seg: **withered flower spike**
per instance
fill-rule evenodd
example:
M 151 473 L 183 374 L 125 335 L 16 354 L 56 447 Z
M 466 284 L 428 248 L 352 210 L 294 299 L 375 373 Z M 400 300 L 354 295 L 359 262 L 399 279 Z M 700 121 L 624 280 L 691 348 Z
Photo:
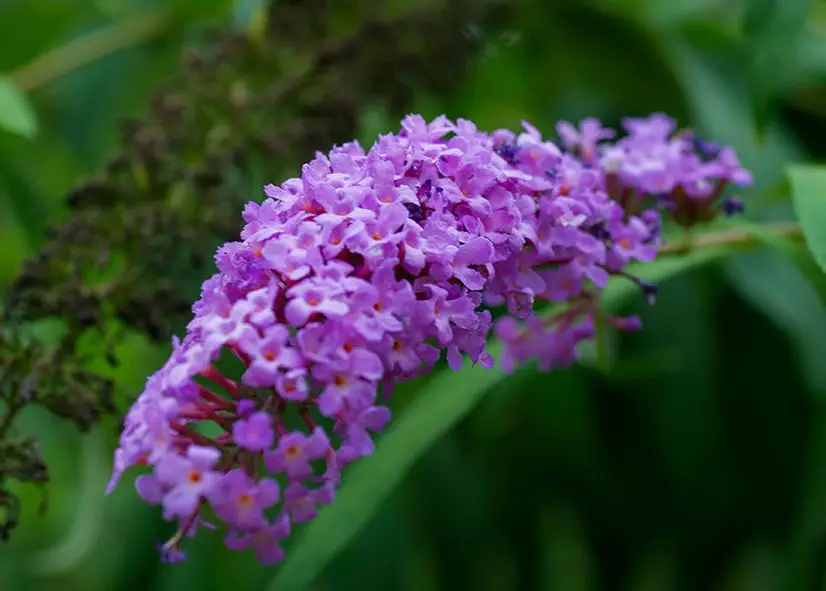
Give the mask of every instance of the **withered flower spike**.
M 16 466 L 0 462 L 0 538 L 6 539 L 18 522 L 19 500 L 3 487 L 7 479 L 47 480 L 46 467 L 33 447 L 10 443 L 16 435 L 13 422 L 17 409 L 37 402 L 86 431 L 104 415 L 115 413 L 113 381 L 88 369 L 86 361 L 91 354 L 115 363 L 112 339 L 102 339 L 98 350 L 81 352 L 78 344 L 90 330 L 107 335 L 119 329 L 141 333 L 158 342 L 165 342 L 186 316 L 215 246 L 236 235 L 241 223 L 236 213 L 251 196 L 259 194 L 262 181 L 280 178 L 313 155 L 317 148 L 338 143 L 354 137 L 362 105 L 383 103 L 394 118 L 403 115 L 420 91 L 437 93 L 450 85 L 466 68 L 482 36 L 471 39 L 454 33 L 471 21 L 484 27 L 505 4 L 499 0 L 417 3 L 389 17 L 384 0 L 357 3 L 313 0 L 273 2 L 264 43 L 256 45 L 237 33 L 216 32 L 210 49 L 200 54 L 186 50 L 178 79 L 154 95 L 144 117 L 123 123 L 121 147 L 96 173 L 67 194 L 68 217 L 48 230 L 45 246 L 25 263 L 0 312 L 0 418 L 9 413 L 0 437 L 2 451 L 32 460 Z M 53 317 L 65 323 L 65 336 L 55 347 L 20 337 L 32 322 Z M 327 18 L 340 10 L 356 11 L 349 32 L 333 31 Z

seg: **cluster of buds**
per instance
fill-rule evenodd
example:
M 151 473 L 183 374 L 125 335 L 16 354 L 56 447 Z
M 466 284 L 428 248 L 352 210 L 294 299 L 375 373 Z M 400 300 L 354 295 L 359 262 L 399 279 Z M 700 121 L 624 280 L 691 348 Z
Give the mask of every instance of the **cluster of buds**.
M 613 133 L 592 120 L 559 126 L 562 143 L 552 143 L 526 122 L 522 132 L 481 133 L 471 121 L 406 117 L 398 134 L 382 135 L 367 153 L 354 141 L 304 164 L 301 177 L 265 187 L 266 201 L 246 205 L 241 241 L 224 244 L 215 256 L 219 272 L 205 282 L 184 340 L 176 341 L 169 361 L 152 377 L 128 415 L 116 455 L 112 488 L 126 469 L 137 464 L 152 468 L 135 481 L 139 495 L 151 504 L 161 505 L 165 519 L 180 521 L 178 532 L 161 548 L 165 560 L 182 559 L 181 541 L 203 525 L 224 522 L 228 548 L 253 548 L 264 563 L 282 559 L 280 544 L 295 524 L 313 519 L 321 506 L 332 502 L 345 465 L 374 451 L 373 434 L 382 430 L 391 416 L 383 401 L 395 384 L 430 371 L 443 358 L 456 371 L 468 357 L 472 364 L 494 365 L 485 345 L 492 329 L 505 345 L 504 370 L 535 360 L 545 370 L 574 362 L 580 342 L 593 336 L 597 319 L 629 331 L 639 328 L 639 318 L 599 317 L 598 295 L 612 275 L 634 279 L 649 297 L 656 289 L 626 272 L 629 262 L 654 260 L 660 240 L 660 209 L 680 195 L 704 203 L 726 183 L 741 184 L 749 179 L 730 151 L 719 150 L 711 162 L 685 137 L 672 137 L 673 121 L 662 116 L 627 121 L 628 136 L 610 144 Z M 533 311 L 548 303 L 568 303 L 561 313 L 543 319 Z M 231 363 L 238 368 L 237 376 L 221 370 Z M 491 310 L 504 312 L 495 323 Z

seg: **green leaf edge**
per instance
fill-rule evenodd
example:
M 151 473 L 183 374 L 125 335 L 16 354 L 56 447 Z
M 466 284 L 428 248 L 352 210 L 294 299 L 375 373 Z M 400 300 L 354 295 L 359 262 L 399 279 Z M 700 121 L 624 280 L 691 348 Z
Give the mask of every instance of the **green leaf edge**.
M 802 229 L 805 242 L 807 247 L 822 270 L 826 273 L 826 166 L 800 164 L 787 167 L 787 175 L 790 180 L 793 208 Z M 818 205 L 814 200 L 821 191 L 813 191 L 807 185 L 812 175 L 822 175 L 822 206 L 824 223 L 818 223 L 816 217 L 809 215 Z
M 7 76 L 0 75 L 0 128 L 27 138 L 31 138 L 35 136 L 38 130 L 38 119 L 25 94 L 17 88 Z

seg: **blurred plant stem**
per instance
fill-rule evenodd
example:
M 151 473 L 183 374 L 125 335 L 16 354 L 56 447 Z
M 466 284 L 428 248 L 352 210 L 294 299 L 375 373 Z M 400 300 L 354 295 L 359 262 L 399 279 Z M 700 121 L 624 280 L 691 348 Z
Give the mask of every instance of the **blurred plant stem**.
M 10 78 L 19 89 L 25 92 L 39 87 L 76 69 L 120 50 L 139 44 L 160 32 L 168 23 L 168 19 L 158 13 L 140 15 L 111 25 L 83 36 L 71 40 L 65 44 L 47 52 L 11 73 Z
M 692 235 L 691 241 L 683 241 L 664 245 L 659 250 L 659 254 L 680 254 L 701 248 L 725 245 L 734 245 L 745 246 L 762 244 L 758 239 L 746 229 L 738 228 L 729 228 L 729 229 Z M 800 226 L 795 222 L 779 222 L 763 226 L 764 230 L 780 236 L 795 238 L 802 238 L 802 232 Z

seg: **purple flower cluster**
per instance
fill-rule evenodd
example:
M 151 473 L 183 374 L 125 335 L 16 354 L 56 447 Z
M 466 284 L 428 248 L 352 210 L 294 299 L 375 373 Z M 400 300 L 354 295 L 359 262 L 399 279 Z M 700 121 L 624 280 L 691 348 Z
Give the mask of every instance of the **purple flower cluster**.
M 656 196 L 660 205 L 671 211 L 675 220 L 686 227 L 712 219 L 721 211 L 727 215 L 742 211 L 742 202 L 736 197 L 721 199 L 728 185 L 747 186 L 752 184 L 752 174 L 741 166 L 735 152 L 732 148 L 701 140 L 695 132 L 676 133 L 676 120 L 661 114 L 656 114 L 644 119 L 628 118 L 623 123 L 628 135 L 611 144 L 599 144 L 603 140 L 614 138 L 613 131 L 603 129 L 597 119 L 585 119 L 578 130 L 569 123 L 559 123 L 558 131 L 566 148 L 577 153 L 584 162 L 603 170 L 605 191 L 628 212 L 636 213 L 650 203 L 649 197 Z
M 165 519 L 180 521 L 179 531 L 162 548 L 166 560 L 181 560 L 180 541 L 218 519 L 226 526 L 225 544 L 234 550 L 252 547 L 264 563 L 282 559 L 280 544 L 296 523 L 308 521 L 333 500 L 343 466 L 374 451 L 372 434 L 382 430 L 391 416 L 378 393 L 430 370 L 443 356 L 452 370 L 461 368 L 465 356 L 487 368 L 494 363 L 485 346 L 494 323 L 491 310 L 503 309 L 494 331 L 505 344 L 504 369 L 535 359 L 544 370 L 574 362 L 578 344 L 593 335 L 596 320 L 627 330 L 639 328 L 639 319 L 599 316 L 598 291 L 632 261 L 650 261 L 656 256 L 661 221 L 655 205 L 676 192 L 705 200 L 725 182 L 742 183 L 748 180 L 731 152 L 720 148 L 711 160 L 686 137 L 673 135 L 673 122 L 661 116 L 627 121 L 628 136 L 609 144 L 614 133 L 593 120 L 559 126 L 563 147 L 546 140 L 526 122 L 522 132 L 482 133 L 468 120 L 404 118 L 400 133 L 381 136 L 366 154 L 355 141 L 318 155 L 303 167 L 301 177 L 265 187 L 266 201 L 246 206 L 241 241 L 225 244 L 215 256 L 219 272 L 205 282 L 184 340 L 176 341 L 169 361 L 153 376 L 127 416 L 116 457 L 110 491 L 127 468 L 138 465 L 152 468 L 135 481 L 139 495 L 149 503 L 160 505 Z M 553 301 L 565 303 L 560 313 L 542 319 L 533 310 Z M 240 369 L 238 377 L 220 369 L 234 361 Z M 632 213 L 627 202 L 630 193 L 640 206 Z M 640 211 L 644 197 L 655 204 Z M 637 281 L 650 296 L 654 287 Z

